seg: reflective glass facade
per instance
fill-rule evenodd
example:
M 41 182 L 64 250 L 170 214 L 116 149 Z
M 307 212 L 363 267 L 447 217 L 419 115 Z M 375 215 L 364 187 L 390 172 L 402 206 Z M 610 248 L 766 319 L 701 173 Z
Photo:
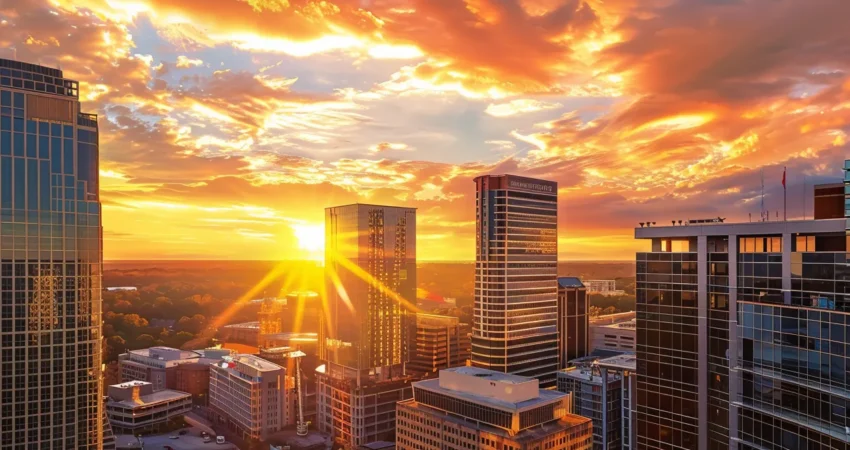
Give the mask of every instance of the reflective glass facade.
M 676 249 L 687 251 L 642 253 L 637 254 L 636 276 L 638 381 L 637 386 L 637 406 L 638 448 L 697 448 L 699 427 L 698 371 L 700 367 L 698 358 L 697 257 L 696 248 L 688 243 Z
M 588 313 L 589 307 L 586 288 L 578 278 L 570 277 L 560 277 L 558 281 L 558 311 L 557 320 L 559 341 L 558 348 L 560 359 L 559 368 L 566 368 L 570 361 L 587 356 L 589 352 L 589 317 Z
M 541 387 L 554 387 L 559 361 L 557 319 L 558 308 L 557 259 L 557 183 L 508 175 L 476 177 L 476 260 L 472 362 L 474 366 L 540 379 Z
M 98 179 L 98 134 L 96 116 L 79 113 L 80 105 L 77 99 L 77 82 L 64 79 L 60 70 L 0 59 L 0 357 L 0 449 L 100 449 L 103 431 L 101 385 L 101 277 L 102 273 L 101 224 Z
M 330 310 L 329 337 L 352 344 L 349 352 L 337 347 L 319 351 L 329 360 L 352 368 L 365 369 L 396 365 L 407 360 L 407 331 L 405 316 L 416 304 L 416 209 L 362 204 L 326 208 L 325 272 L 327 281 L 328 305 Z
M 636 238 L 652 239 L 652 252 L 637 254 L 638 361 L 637 448 L 740 449 L 850 449 L 847 414 L 850 397 L 850 300 L 850 277 L 845 219 L 821 220 L 708 225 L 692 227 L 658 227 L 636 229 Z

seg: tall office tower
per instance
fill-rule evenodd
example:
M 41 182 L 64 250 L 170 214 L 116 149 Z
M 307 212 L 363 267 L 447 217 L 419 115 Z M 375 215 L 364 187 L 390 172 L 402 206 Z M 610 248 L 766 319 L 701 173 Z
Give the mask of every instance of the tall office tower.
M 103 428 L 101 374 L 101 213 L 98 182 L 98 132 L 96 116 L 80 112 L 78 83 L 64 78 L 61 70 L 8 60 L 0 59 L 0 381 L 0 449 L 25 448 L 54 449 L 99 449 L 102 445 Z
M 411 353 L 410 361 L 407 365 L 407 370 L 412 373 L 435 373 L 442 369 L 465 365 L 470 356 L 470 336 L 471 328 L 468 324 L 460 323 L 458 317 L 445 316 L 422 313 L 418 313 L 412 316 L 410 329 L 409 346 Z
M 850 391 L 850 275 L 847 270 L 847 239 L 845 218 L 727 224 L 717 220 L 689 221 L 688 226 L 636 228 L 636 238 L 651 240 L 651 252 L 637 253 L 638 448 L 728 449 L 850 448 L 847 395 Z
M 360 204 L 325 208 L 325 263 L 331 335 L 331 339 L 353 343 L 353 350 L 349 356 L 332 349 L 327 356 L 330 361 L 357 369 L 372 368 L 396 365 L 406 360 L 403 350 L 406 335 L 403 316 L 416 299 L 416 209 Z
M 589 307 L 586 289 L 581 280 L 575 277 L 558 277 L 557 325 L 558 335 L 558 352 L 560 360 L 559 367 L 562 369 L 568 367 L 570 361 L 587 356 L 589 352 Z
M 457 367 L 439 371 L 439 377 L 413 383 L 413 398 L 397 403 L 397 425 L 396 448 L 400 450 L 462 450 L 473 449 L 496 450 L 590 450 L 592 446 L 592 425 L 590 419 L 570 414 L 570 395 L 550 390 L 539 389 L 539 380 L 473 367 Z
M 476 256 L 472 353 L 472 365 L 501 372 L 538 378 L 543 388 L 554 387 L 559 361 L 557 319 L 557 183 L 508 175 L 476 177 Z

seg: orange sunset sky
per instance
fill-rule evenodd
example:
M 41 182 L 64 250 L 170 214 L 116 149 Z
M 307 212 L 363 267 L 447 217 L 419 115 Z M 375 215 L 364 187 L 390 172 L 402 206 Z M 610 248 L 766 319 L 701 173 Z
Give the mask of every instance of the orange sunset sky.
M 637 222 L 723 216 L 735 221 L 760 214 L 762 167 L 765 180 L 765 207 L 782 215 L 782 169 L 788 167 L 788 218 L 803 217 L 806 186 L 838 179 L 843 159 L 849 157 L 847 138 L 850 109 L 850 2 L 841 0 L 0 0 L 0 56 L 61 68 L 67 77 L 79 80 L 84 111 L 99 114 L 105 259 L 300 259 L 321 256 L 323 207 L 356 202 L 418 207 L 418 257 L 422 260 L 471 260 L 474 249 L 473 177 L 487 173 L 512 173 L 558 181 L 560 204 L 559 252 L 564 260 L 632 259 L 642 245 L 631 239 Z

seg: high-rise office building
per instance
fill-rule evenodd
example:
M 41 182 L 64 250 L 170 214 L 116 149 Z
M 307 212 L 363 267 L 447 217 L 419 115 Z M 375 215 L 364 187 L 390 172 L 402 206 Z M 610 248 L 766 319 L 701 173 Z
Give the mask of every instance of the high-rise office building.
M 98 129 L 96 116 L 81 112 L 77 82 L 65 79 L 61 70 L 8 60 L 0 59 L 0 381 L 0 448 L 79 449 L 98 449 L 102 446 L 103 423 L 103 401 L 101 382 L 101 316 L 102 236 L 98 178 Z
M 324 342 L 319 342 L 323 349 L 319 352 L 330 361 L 357 369 L 397 365 L 405 361 L 404 346 L 406 339 L 404 315 L 415 305 L 416 279 L 416 209 L 362 204 L 354 204 L 325 209 L 325 263 L 331 339 L 352 343 L 352 352 L 343 352 L 326 348 Z
M 651 251 L 637 254 L 637 398 L 638 448 L 731 449 L 850 448 L 849 420 L 847 412 L 850 384 L 850 278 L 845 218 L 832 219 L 739 223 L 715 221 L 689 221 L 689 226 L 643 227 L 635 229 L 636 238 L 651 240 Z
M 409 345 L 411 356 L 406 368 L 410 373 L 435 373 L 442 369 L 465 365 L 470 356 L 470 339 L 471 327 L 467 324 L 461 323 L 457 317 L 445 316 L 422 313 L 411 315 Z
M 558 286 L 557 279 L 557 183 L 509 175 L 492 175 L 476 177 L 476 254 L 472 356 L 472 365 L 501 372 L 539 378 L 542 387 L 554 387 L 559 363 L 557 317 Z
M 328 362 L 316 369 L 317 391 L 316 396 L 318 429 L 332 435 L 335 441 L 350 448 L 374 442 L 394 439 L 395 410 L 394 402 L 410 397 L 410 378 L 404 374 L 404 364 L 408 359 L 409 314 L 415 307 L 416 281 L 416 209 L 362 204 L 355 204 L 325 209 L 325 269 L 329 314 L 327 339 L 320 341 L 320 356 Z
M 587 356 L 589 352 L 589 307 L 586 289 L 581 280 L 575 277 L 558 277 L 558 284 L 557 322 L 558 338 L 558 352 L 560 360 L 559 368 L 566 368 L 571 360 Z
M 550 390 L 539 389 L 539 380 L 473 367 L 458 367 L 439 371 L 439 377 L 413 383 L 413 398 L 398 403 L 396 448 L 400 450 L 463 450 L 474 449 L 497 450 L 590 450 L 592 446 L 592 427 L 590 419 L 569 413 L 570 395 Z

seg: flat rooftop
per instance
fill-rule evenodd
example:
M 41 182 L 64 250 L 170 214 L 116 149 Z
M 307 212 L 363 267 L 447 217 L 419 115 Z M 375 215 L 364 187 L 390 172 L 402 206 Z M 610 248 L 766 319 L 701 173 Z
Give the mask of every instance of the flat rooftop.
M 533 379 L 508 373 L 504 373 L 476 367 L 468 366 L 462 366 L 460 367 L 451 368 L 440 370 L 442 371 L 481 378 L 485 378 L 490 381 L 509 384 L 517 384 L 526 383 Z
M 842 218 L 833 219 L 777 221 L 699 224 L 695 225 L 655 225 L 647 227 L 635 227 L 635 239 L 642 239 L 686 237 L 735 235 L 753 235 L 795 233 L 829 233 L 846 231 L 846 219 Z
M 563 369 L 558 372 L 558 378 L 564 377 L 580 381 L 584 383 L 598 384 L 602 385 L 603 378 L 600 373 L 596 373 L 589 367 L 574 367 L 576 368 Z M 607 380 L 612 381 L 618 379 L 616 375 L 610 372 Z
M 636 369 L 637 358 L 635 354 L 626 353 L 621 355 L 600 359 L 597 361 L 598 367 L 604 367 L 608 369 L 621 370 L 635 371 Z
M 267 372 L 280 370 L 283 368 L 278 365 L 254 355 L 242 354 L 232 358 L 233 362 L 241 363 L 258 370 L 262 372 Z
M 110 406 L 121 407 L 128 409 L 133 409 L 181 399 L 190 399 L 192 395 L 188 393 L 167 389 L 154 392 L 150 394 L 140 396 L 137 400 L 131 400 L 115 401 L 110 399 L 107 403 Z
M 438 378 L 420 381 L 413 384 L 414 389 L 422 389 L 443 394 L 447 396 L 459 398 L 511 412 L 521 411 L 562 400 L 567 395 L 556 391 L 539 389 L 539 383 L 536 379 L 498 372 L 480 368 L 464 366 L 441 370 Z
M 169 347 L 158 346 L 144 349 L 130 350 L 129 353 L 139 356 L 151 358 L 163 361 L 172 361 L 201 358 L 201 356 L 198 352 L 187 350 L 174 349 Z

